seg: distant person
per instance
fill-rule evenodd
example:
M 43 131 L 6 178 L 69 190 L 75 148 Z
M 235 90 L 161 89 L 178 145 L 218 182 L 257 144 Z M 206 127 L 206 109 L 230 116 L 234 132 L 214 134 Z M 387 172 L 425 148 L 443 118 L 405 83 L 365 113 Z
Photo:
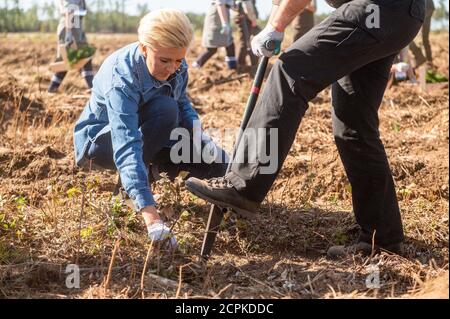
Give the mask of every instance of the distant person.
M 84 0 L 60 0 L 59 5 L 61 17 L 57 30 L 58 40 L 57 55 L 56 62 L 62 61 L 62 58 L 59 45 L 64 44 L 66 48 L 69 48 L 74 42 L 78 48 L 88 45 L 87 39 L 82 26 L 83 17 L 87 14 L 87 8 Z M 63 72 L 59 72 L 53 75 L 51 82 L 48 88 L 48 92 L 52 93 L 57 92 L 68 71 Z M 91 90 L 94 74 L 91 60 L 81 69 L 81 74 L 84 78 L 89 89 Z
M 138 32 L 139 41 L 128 45 L 116 51 L 104 61 L 93 81 L 92 94 L 74 128 L 74 142 L 76 165 L 84 167 L 89 163 L 94 167 L 118 171 L 123 189 L 133 202 L 137 212 L 143 215 L 150 240 L 161 241 L 168 237 L 172 246 L 177 246 L 176 240 L 159 215 L 151 189 L 151 182 L 158 179 L 159 172 L 167 172 L 171 178 L 177 177 L 179 172 L 186 171 L 193 176 L 222 176 L 226 170 L 227 155 L 202 131 L 200 126 L 193 125 L 199 118 L 188 97 L 186 90 L 188 83 L 188 68 L 185 57 L 194 35 L 192 27 L 186 15 L 177 10 L 164 9 L 152 11 L 140 21 Z M 171 140 L 171 132 L 177 128 L 183 128 L 189 132 L 190 136 L 200 136 L 198 144 L 193 145 L 190 139 L 188 159 L 179 163 L 172 162 L 171 149 L 177 141 Z M 189 158 L 200 153 L 198 162 Z M 205 154 L 211 154 L 210 158 L 205 158 Z
M 235 19 L 235 22 L 238 27 L 239 36 L 238 49 L 238 53 L 237 62 L 239 67 L 246 67 L 246 60 L 247 56 L 250 56 L 251 64 L 256 66 L 258 59 L 253 53 L 252 54 L 250 40 L 251 42 L 251 36 L 256 34 L 260 32 L 257 22 L 258 18 L 258 13 L 256 7 L 256 0 L 238 0 L 236 2 L 235 9 L 237 12 Z
M 217 53 L 218 48 L 222 47 L 226 47 L 226 54 L 225 61 L 229 69 L 237 69 L 237 62 L 235 50 L 235 46 L 233 40 L 230 16 L 230 10 L 234 4 L 234 0 L 213 0 L 211 3 L 210 9 L 205 18 L 203 30 L 202 45 L 206 50 L 197 60 L 193 62 L 192 66 L 195 68 L 201 68 L 213 55 Z
M 409 83 L 414 84 L 418 84 L 414 69 L 412 66 L 408 47 L 404 47 L 397 56 L 392 66 L 391 71 L 390 78 L 388 84 L 388 89 L 394 84 L 405 81 L 409 81 Z
M 426 0 L 426 11 L 425 20 L 423 26 L 421 30 L 422 40 L 422 45 L 426 54 L 424 55 L 421 47 L 419 47 L 413 40 L 410 44 L 409 47 L 414 56 L 415 64 L 414 68 L 417 68 L 426 62 L 431 65 L 433 65 L 433 59 L 431 46 L 430 41 L 430 34 L 432 17 L 435 10 L 435 8 L 433 0 Z
M 317 6 L 316 5 L 316 0 L 311 0 L 309 4 L 305 8 L 297 17 L 293 22 L 294 34 L 293 41 L 296 41 L 308 32 L 314 27 L 315 23 L 315 18 L 314 18 Z

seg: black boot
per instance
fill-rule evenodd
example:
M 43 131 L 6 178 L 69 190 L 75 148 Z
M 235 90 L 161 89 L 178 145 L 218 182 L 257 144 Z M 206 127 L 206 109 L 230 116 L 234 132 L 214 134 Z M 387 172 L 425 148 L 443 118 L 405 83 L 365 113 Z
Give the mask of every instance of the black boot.
M 233 185 L 226 177 L 214 178 L 207 180 L 202 180 L 192 177 L 187 180 L 185 184 L 188 190 L 197 196 L 211 203 L 223 208 L 230 208 L 242 217 L 249 219 L 255 219 L 256 217 L 255 213 L 258 212 L 260 204 L 244 197 L 235 189 Z

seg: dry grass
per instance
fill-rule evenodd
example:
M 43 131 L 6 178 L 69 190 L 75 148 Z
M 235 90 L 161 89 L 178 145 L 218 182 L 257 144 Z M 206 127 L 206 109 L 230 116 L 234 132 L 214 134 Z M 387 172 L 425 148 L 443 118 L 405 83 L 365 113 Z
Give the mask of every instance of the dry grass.
M 180 250 L 173 254 L 152 247 L 146 238 L 142 221 L 123 204 L 111 196 L 117 176 L 112 172 L 84 171 L 74 167 L 71 130 L 86 101 L 83 80 L 76 74 L 69 74 L 63 85 L 63 94 L 47 95 L 45 91 L 50 75 L 45 66 L 54 58 L 53 37 L 47 36 L 10 35 L 0 43 L 0 65 L 4 71 L 0 76 L 0 174 L 2 181 L 0 188 L 0 296 L 10 298 L 24 297 L 41 298 L 338 298 L 409 298 L 448 297 L 448 89 L 427 94 L 418 93 L 407 86 L 399 86 L 387 93 L 381 109 L 381 130 L 393 170 L 404 221 L 407 252 L 405 257 L 384 254 L 373 258 L 354 257 L 337 261 L 325 259 L 326 248 L 337 243 L 348 243 L 355 239 L 358 229 L 353 217 L 348 183 L 332 140 L 329 92 L 322 93 L 313 102 L 303 122 L 283 170 L 263 205 L 260 222 L 252 224 L 227 214 L 218 236 L 214 254 L 206 265 L 198 258 L 208 211 L 207 203 L 186 192 L 182 182 L 172 183 L 162 180 L 154 189 L 163 201 L 171 200 L 175 205 L 168 217 L 180 242 Z M 207 128 L 238 127 L 250 87 L 248 77 L 213 87 L 207 84 L 237 75 L 224 69 L 223 56 L 214 58 L 205 69 L 191 71 L 191 96 Z M 106 56 L 117 48 L 134 40 L 132 36 L 91 35 L 91 39 L 99 49 L 94 63 L 97 67 Z M 448 75 L 448 34 L 433 37 L 439 70 Z M 81 271 L 81 289 L 66 289 L 66 265 L 77 262 Z M 380 271 L 380 289 L 368 289 L 365 281 L 375 265 Z M 196 46 L 189 55 L 190 62 L 200 51 Z M 227 141 L 224 146 L 230 151 L 232 141 Z

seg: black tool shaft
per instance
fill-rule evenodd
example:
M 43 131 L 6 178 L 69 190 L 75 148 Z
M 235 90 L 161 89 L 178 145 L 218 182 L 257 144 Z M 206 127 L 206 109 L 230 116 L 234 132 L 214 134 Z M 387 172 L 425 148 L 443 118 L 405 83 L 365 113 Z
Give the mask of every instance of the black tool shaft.
M 241 139 L 255 108 L 257 100 L 258 99 L 264 77 L 268 64 L 269 58 L 263 57 L 260 62 L 257 70 L 252 88 L 251 93 L 248 99 L 247 104 L 237 139 L 235 145 L 232 159 L 229 164 L 227 168 L 227 173 L 230 171 L 233 160 L 236 154 L 237 149 Z

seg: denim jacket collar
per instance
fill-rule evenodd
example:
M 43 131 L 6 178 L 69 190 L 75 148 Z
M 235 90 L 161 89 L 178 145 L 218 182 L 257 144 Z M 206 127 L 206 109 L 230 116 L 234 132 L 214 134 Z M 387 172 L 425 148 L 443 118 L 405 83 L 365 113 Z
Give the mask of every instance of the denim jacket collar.
M 138 46 L 135 53 L 134 57 L 135 63 L 136 61 L 135 67 L 136 66 L 135 70 L 139 80 L 142 89 L 144 93 L 153 88 L 160 88 L 165 85 L 171 86 L 170 81 L 172 84 L 175 79 L 175 83 L 182 83 L 183 79 L 183 75 L 187 70 L 188 66 L 184 58 L 180 66 L 172 76 L 166 81 L 160 81 L 156 79 L 149 73 L 144 56 L 142 54 Z

